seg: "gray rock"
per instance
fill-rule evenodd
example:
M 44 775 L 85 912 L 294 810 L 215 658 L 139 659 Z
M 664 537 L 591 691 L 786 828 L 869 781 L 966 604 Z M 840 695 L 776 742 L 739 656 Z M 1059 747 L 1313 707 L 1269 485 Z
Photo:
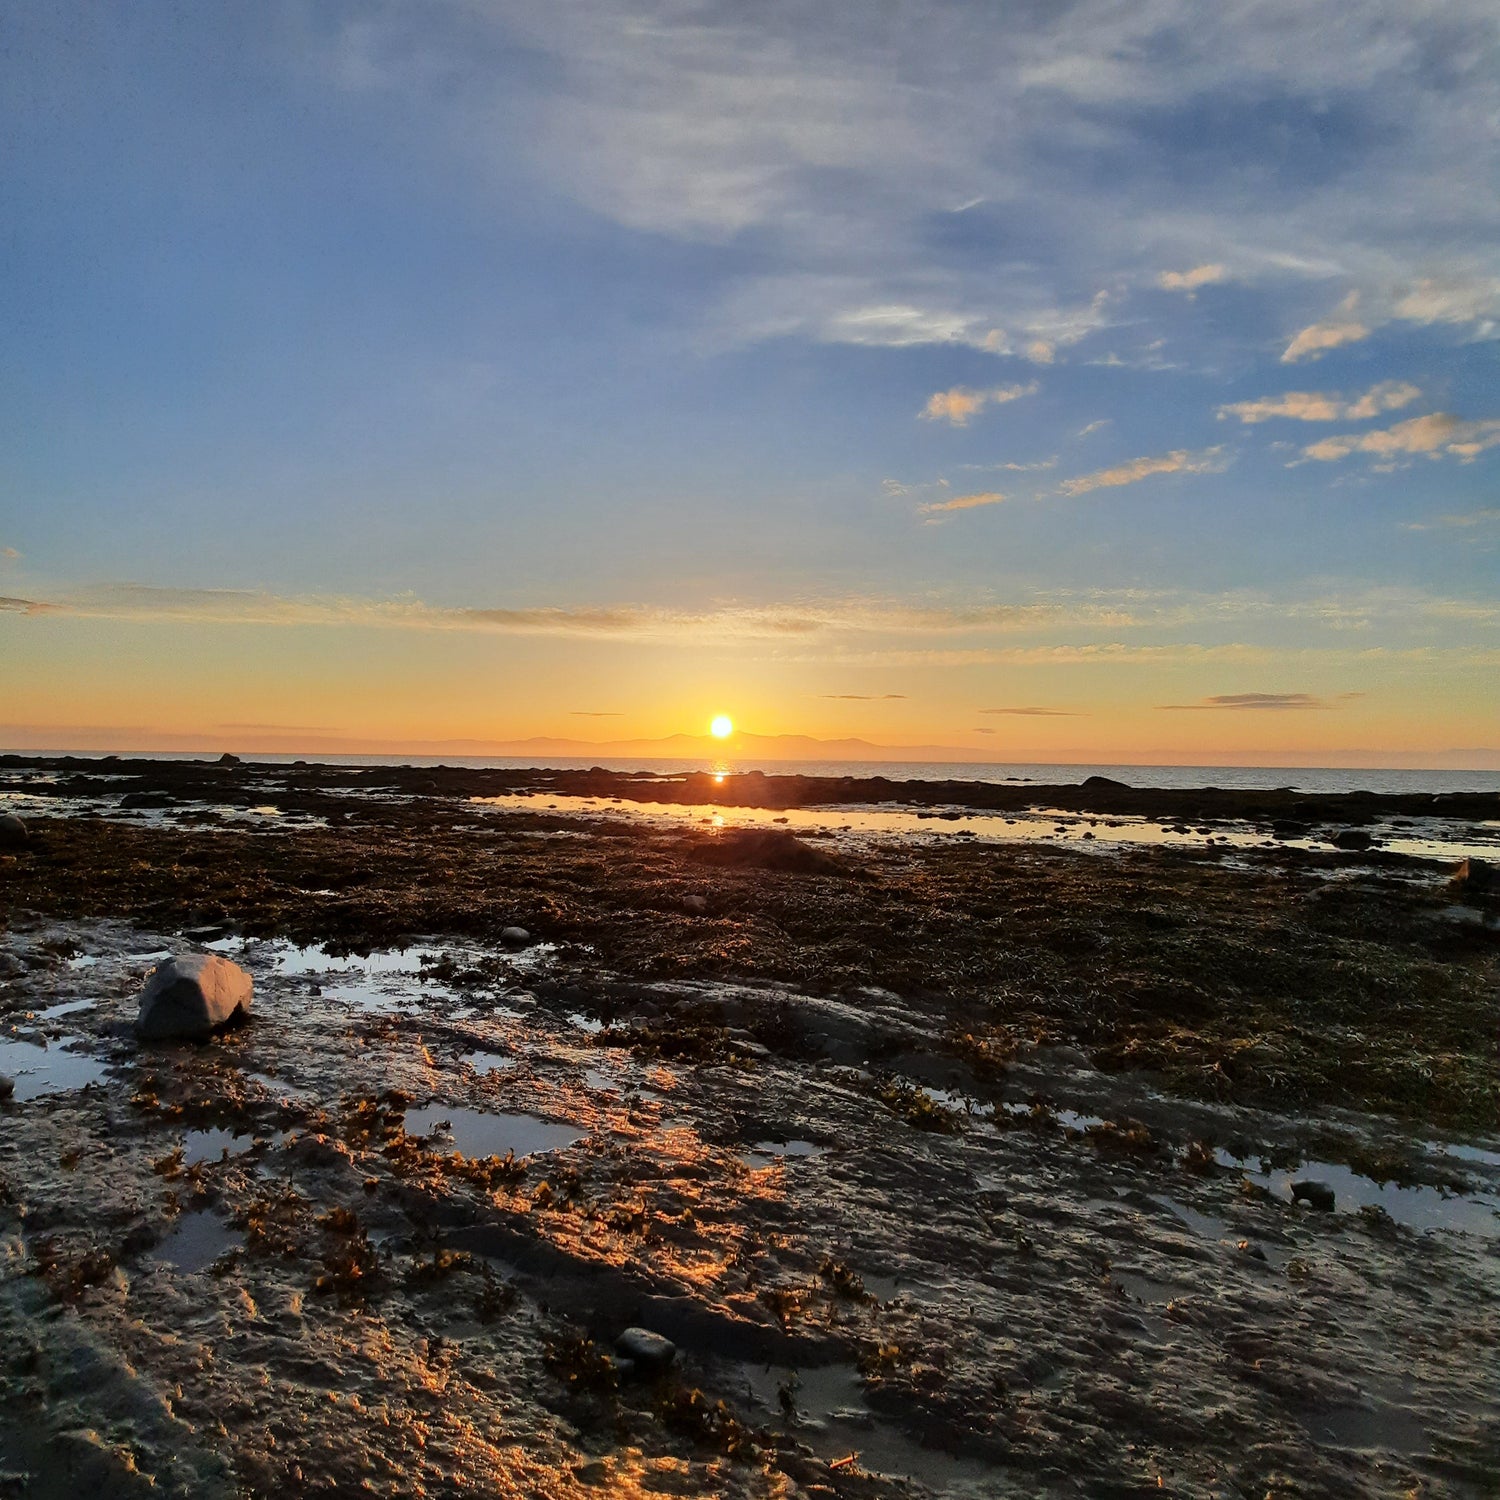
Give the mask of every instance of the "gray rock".
M 708 910 L 708 901 L 706 897 L 700 894 L 690 894 L 682 897 L 682 907 L 685 912 L 692 915 L 705 915 Z
M 20 818 L 12 814 L 0 814 L 0 849 L 26 846 L 29 837 L 26 825 Z
M 15 1085 L 13 1079 L 6 1075 L 0 1074 L 0 1101 L 7 1100 L 13 1096 Z
M 126 794 L 121 798 L 120 805 L 121 809 L 161 809 L 173 806 L 175 800 L 168 792 L 134 791 Z
M 525 929 L 518 926 L 508 926 L 502 930 L 500 935 L 501 941 L 510 946 L 520 947 L 529 944 L 531 940 L 531 934 Z
M 615 1340 L 615 1347 L 620 1356 L 645 1373 L 654 1374 L 664 1370 L 674 1361 L 677 1351 L 676 1345 L 661 1335 L 640 1327 L 629 1327 Z
M 1346 829 L 1338 832 L 1331 839 L 1332 845 L 1342 850 L 1359 852 L 1371 848 L 1375 842 L 1371 835 L 1361 829 Z
M 1306 1179 L 1291 1183 L 1290 1188 L 1293 1201 L 1304 1201 L 1315 1209 L 1326 1211 L 1335 1210 L 1336 1196 L 1334 1190 L 1324 1182 Z
M 196 954 L 175 957 L 160 964 L 152 973 L 142 993 L 135 1034 L 144 1041 L 173 1038 L 200 1039 L 207 1037 L 216 1029 L 248 1014 L 252 1002 L 253 982 L 249 972 L 217 955 Z

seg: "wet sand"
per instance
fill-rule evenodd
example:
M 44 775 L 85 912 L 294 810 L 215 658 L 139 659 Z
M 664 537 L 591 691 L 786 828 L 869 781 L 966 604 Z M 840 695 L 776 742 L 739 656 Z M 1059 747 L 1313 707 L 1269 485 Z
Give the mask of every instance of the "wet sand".
M 634 818 L 619 779 L 588 808 L 547 807 L 561 786 L 402 786 L 314 768 L 200 768 L 64 790 L 85 772 L 22 767 L 59 785 L 25 810 L 34 837 L 1 865 L 0 1068 L 18 1079 L 0 1134 L 0 1463 L 12 1493 L 193 1494 L 836 1495 L 1493 1495 L 1500 1159 L 1494 995 L 1500 930 L 1492 897 L 1451 891 L 1444 859 L 1276 842 L 1082 844 L 1004 841 L 837 830 L 805 842 L 827 862 L 800 874 L 774 844 L 736 851 L 731 826 Z M 143 977 L 162 954 L 209 947 L 247 966 L 257 981 L 253 1021 L 205 1046 L 141 1048 L 127 1032 Z M 608 1355 L 626 1325 L 653 1327 L 681 1349 L 669 1376 L 631 1379 Z M 1304 1176 L 1335 1189 L 1331 1212 L 1291 1198 Z M 1440 814 L 1481 833 L 1494 808 Z M 119 808 L 132 786 L 167 806 Z

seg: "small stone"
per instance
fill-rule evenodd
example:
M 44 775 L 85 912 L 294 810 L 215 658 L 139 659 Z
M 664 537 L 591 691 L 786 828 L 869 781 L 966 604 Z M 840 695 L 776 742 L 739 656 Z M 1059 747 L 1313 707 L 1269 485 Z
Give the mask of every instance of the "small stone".
M 615 1348 L 623 1358 L 630 1361 L 644 1373 L 654 1374 L 666 1369 L 676 1359 L 677 1347 L 663 1336 L 638 1326 L 625 1329 L 615 1342 Z
M 253 982 L 249 972 L 218 955 L 197 954 L 174 957 L 157 966 L 149 978 L 142 993 L 136 1027 L 137 1036 L 144 1041 L 173 1038 L 204 1039 L 216 1029 L 248 1014 L 253 996 Z
M 518 947 L 528 945 L 532 939 L 528 930 L 518 926 L 508 926 L 501 931 L 501 941 L 510 946 Z
M 24 847 L 28 842 L 29 836 L 25 823 L 18 817 L 9 813 L 0 815 L 0 848 Z
M 13 1096 L 15 1087 L 14 1080 L 6 1075 L 0 1074 L 0 1100 L 8 1100 Z
M 1335 834 L 1330 841 L 1337 848 L 1348 851 L 1362 852 L 1372 847 L 1374 841 L 1370 834 L 1360 829 L 1344 829 Z
M 1326 1211 L 1335 1210 L 1336 1196 L 1334 1190 L 1325 1183 L 1314 1180 L 1301 1180 L 1291 1184 L 1291 1194 L 1294 1202 L 1303 1201 L 1315 1209 Z
M 228 752 L 220 756 L 216 764 L 223 766 L 236 766 L 241 764 L 240 757 Z
M 682 897 L 682 907 L 685 912 L 692 915 L 705 915 L 708 910 L 708 901 L 706 897 L 700 894 L 690 894 Z

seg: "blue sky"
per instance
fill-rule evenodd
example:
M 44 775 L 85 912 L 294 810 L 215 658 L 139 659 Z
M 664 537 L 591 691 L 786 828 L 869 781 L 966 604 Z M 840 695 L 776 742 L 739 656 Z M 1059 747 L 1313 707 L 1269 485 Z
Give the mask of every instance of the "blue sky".
M 363 740 L 665 735 L 725 705 L 755 728 L 1031 754 L 1266 758 L 1499 746 L 1500 406 L 1500 14 L 1483 3 L 730 5 L 728 4 L 21 5 L 12 13 L 1 75 L 0 245 L 0 596 L 0 651 L 13 667 L 8 738 L 160 733 L 212 739 L 226 723 Z

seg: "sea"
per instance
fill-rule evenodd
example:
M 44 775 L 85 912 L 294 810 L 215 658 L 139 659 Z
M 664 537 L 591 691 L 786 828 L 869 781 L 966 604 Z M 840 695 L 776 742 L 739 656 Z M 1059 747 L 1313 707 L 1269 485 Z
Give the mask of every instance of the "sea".
M 240 757 L 248 763 L 289 764 L 299 760 L 322 764 L 354 766 L 441 766 L 514 770 L 540 768 L 576 770 L 597 767 L 612 771 L 669 776 L 697 772 L 725 775 L 759 770 L 765 774 L 864 778 L 882 776 L 891 780 L 962 781 L 1063 785 L 1078 784 L 1090 776 L 1102 776 L 1141 788 L 1174 789 L 1288 790 L 1310 793 L 1344 793 L 1361 790 L 1384 794 L 1464 792 L 1500 792 L 1500 770 L 1094 764 L 831 761 L 783 761 L 731 756 L 691 758 L 444 757 L 347 755 L 312 752 L 285 754 L 248 752 Z M 218 757 L 208 752 L 143 752 L 140 757 L 158 760 L 212 760 Z M 26 755 L 69 755 L 101 761 L 109 751 L 25 750 Z M 135 758 L 128 752 L 116 752 L 123 759 Z

